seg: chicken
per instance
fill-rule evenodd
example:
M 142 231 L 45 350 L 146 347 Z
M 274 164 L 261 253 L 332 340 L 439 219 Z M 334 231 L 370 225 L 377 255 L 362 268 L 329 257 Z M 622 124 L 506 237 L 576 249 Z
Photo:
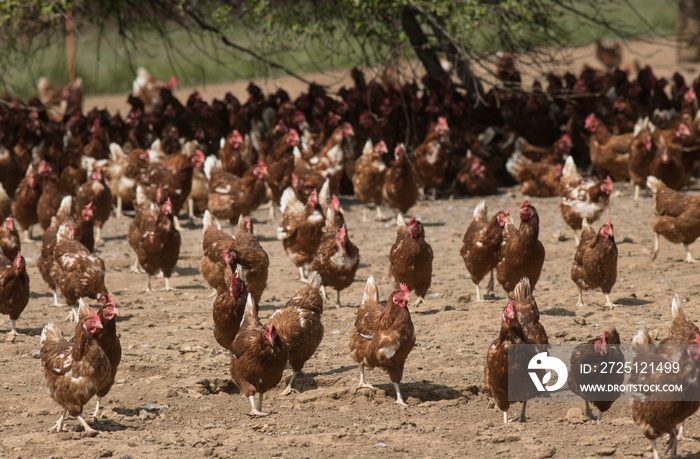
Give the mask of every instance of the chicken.
M 281 208 L 283 216 L 282 224 L 277 230 L 277 238 L 282 241 L 285 251 L 294 264 L 299 270 L 300 280 L 305 282 L 304 271 L 304 265 L 313 261 L 321 240 L 325 219 L 315 190 L 309 197 L 305 206 L 296 197 L 294 190 L 290 187 L 285 190 L 281 199 Z
M 613 135 L 603 123 L 600 119 L 596 118 L 594 114 L 590 114 L 585 121 L 584 127 L 591 133 L 589 150 L 591 162 L 599 170 L 609 175 L 616 180 L 629 180 L 629 166 L 630 146 L 634 137 L 633 133 Z
M 516 310 L 520 324 L 526 337 L 531 344 L 545 345 L 548 344 L 548 338 L 545 330 L 543 326 L 539 321 L 539 310 L 535 299 L 532 293 L 532 289 L 530 281 L 527 277 L 523 277 L 515 287 L 510 297 Z
M 12 260 L 0 253 L 0 313 L 9 315 L 12 327 L 11 334 L 16 335 L 17 333 L 15 325 L 17 320 L 29 302 L 30 283 L 26 269 L 24 257 L 18 252 Z
M 46 112 L 51 121 L 62 122 L 66 117 L 71 115 L 76 111 L 82 112 L 83 88 L 83 82 L 81 78 L 77 78 L 72 82 L 65 86 L 60 87 L 52 86 L 47 77 L 40 77 L 37 86 L 39 99 L 43 105 L 47 108 Z
M 672 142 L 667 145 L 664 137 L 660 137 L 658 148 L 654 156 L 649 164 L 649 174 L 661 180 L 665 185 L 673 190 L 679 191 L 688 183 L 689 173 L 685 170 L 684 159 L 683 157 L 684 153 L 682 145 L 678 142 Z
M 351 124 L 346 121 L 337 127 L 330 136 L 321 150 L 309 160 L 310 165 L 325 179 L 329 180 L 330 192 L 334 194 L 340 194 L 340 182 L 343 175 L 344 157 L 344 149 L 353 152 L 353 146 L 345 146 L 346 143 L 352 143 L 355 134 Z
M 513 154 L 521 154 L 533 162 L 539 162 L 553 165 L 560 164 L 568 157 L 573 145 L 571 139 L 567 134 L 563 134 L 555 143 L 548 147 L 541 147 L 530 144 L 524 137 L 519 137 L 515 140 Z
M 632 417 L 636 424 L 641 427 L 644 435 L 651 441 L 654 458 L 659 458 L 655 440 L 666 434 L 670 435 L 669 448 L 672 457 L 676 456 L 677 438 L 677 426 L 697 411 L 700 406 L 700 402 L 683 400 L 667 400 L 669 394 L 662 392 L 642 392 L 643 401 L 638 400 L 632 401 Z M 693 344 L 684 349 L 681 353 L 677 362 L 679 370 L 673 373 L 659 372 L 639 372 L 633 373 L 630 382 L 641 387 L 645 385 L 652 387 L 657 384 L 661 385 L 670 383 L 682 384 L 684 393 L 696 393 L 700 389 L 698 385 L 700 358 L 700 335 L 696 335 Z M 632 348 L 636 355 L 632 367 L 652 364 L 656 366 L 671 362 L 656 352 L 649 336 L 645 329 L 641 329 L 633 339 L 633 344 Z
M 397 209 L 404 214 L 417 202 L 418 194 L 417 174 L 414 165 L 408 160 L 404 146 L 398 143 L 394 152 L 394 160 L 386 171 L 382 193 L 383 200 L 390 206 Z
M 56 235 L 56 243 L 53 254 L 53 263 L 50 267 L 50 274 L 55 284 L 61 291 L 68 305 L 76 305 L 82 297 L 97 298 L 98 293 L 106 297 L 108 293 L 104 283 L 105 271 L 104 261 L 95 254 L 90 252 L 84 245 L 74 239 L 74 233 L 68 225 L 60 225 Z M 74 309 L 68 317 L 78 319 Z
M 170 90 L 177 89 L 178 85 L 178 79 L 173 75 L 167 83 L 153 77 L 145 68 L 141 67 L 137 69 L 137 76 L 133 83 L 133 90 L 132 95 L 141 100 L 146 109 L 151 110 L 155 107 L 162 104 L 161 93 L 161 89 L 166 89 Z
M 294 297 L 285 304 L 284 308 L 276 310 L 270 318 L 271 321 L 288 346 L 288 359 L 293 372 L 287 386 L 281 395 L 287 395 L 292 392 L 293 385 L 302 370 L 305 363 L 311 358 L 322 341 L 324 329 L 321 319 L 323 311 L 323 299 L 319 291 L 321 276 L 316 272 L 312 271 L 308 277 L 306 285 L 295 293 Z
M 244 314 L 240 329 L 231 346 L 232 354 L 229 369 L 230 374 L 233 381 L 249 399 L 251 404 L 251 416 L 263 416 L 268 414 L 262 411 L 263 394 L 277 385 L 281 379 L 288 359 L 288 346 L 277 331 L 273 322 L 263 327 L 257 315 L 257 309 L 250 293 L 247 298 Z M 255 401 L 255 395 L 256 391 L 259 397 L 256 405 Z
M 624 373 L 612 372 L 604 376 L 602 373 L 604 366 L 617 365 L 624 367 L 625 358 L 619 346 L 621 343 L 619 334 L 613 325 L 607 331 L 603 331 L 601 336 L 591 339 L 587 343 L 577 346 L 571 354 L 568 387 L 575 393 L 585 400 L 585 414 L 589 421 L 593 419 L 590 407 L 591 402 L 599 411 L 597 419 L 601 420 L 603 412 L 608 411 L 615 401 L 609 399 L 613 392 L 606 390 L 604 398 L 609 400 L 595 400 L 597 392 L 582 392 L 580 387 L 590 384 L 601 384 L 599 383 L 622 385 L 624 378 Z M 583 373 L 581 369 L 583 365 L 590 365 L 592 373 Z M 615 398 L 620 397 L 620 392 L 616 391 Z M 600 377 L 605 376 L 604 382 Z
M 111 371 L 111 376 L 107 382 L 96 392 L 97 398 L 96 407 L 92 417 L 97 418 L 100 410 L 101 399 L 107 395 L 114 383 L 119 364 L 121 360 L 121 343 L 116 331 L 116 317 L 120 314 L 111 292 L 107 297 L 98 293 L 97 299 L 97 303 L 101 306 L 97 313 L 103 328 L 96 331 L 95 336 L 99 345 L 105 353 L 110 363 Z M 81 317 L 78 321 L 82 321 Z
M 0 253 L 4 254 L 9 259 L 14 259 L 21 249 L 21 243 L 19 234 L 14 224 L 14 219 L 9 215 L 2 223 L 0 226 Z
M 636 201 L 639 197 L 641 187 L 646 185 L 646 179 L 649 174 L 649 166 L 656 153 L 657 145 L 653 140 L 653 134 L 655 130 L 655 126 L 651 123 L 647 117 L 642 120 L 635 125 L 634 137 L 630 147 L 629 172 L 631 179 L 635 186 L 634 197 Z
M 340 292 L 348 287 L 353 283 L 360 260 L 359 250 L 356 245 L 351 242 L 344 223 L 339 229 L 335 223 L 335 218 L 333 214 L 333 209 L 329 208 L 327 212 L 326 223 L 319 247 L 309 269 L 318 273 L 321 278 L 321 282 L 324 287 L 333 287 L 337 292 L 336 306 L 341 307 Z
M 292 129 L 280 137 L 274 145 L 271 154 L 265 159 L 269 167 L 268 185 L 272 194 L 272 203 L 281 203 L 281 199 L 284 192 L 292 183 L 291 175 L 294 170 L 294 160 L 293 149 L 299 142 L 299 136 L 296 130 Z M 274 205 L 271 205 L 270 216 L 273 217 L 274 213 Z
M 237 255 L 237 262 L 243 267 L 243 277 L 246 281 L 247 288 L 256 304 L 258 304 L 267 285 L 269 266 L 269 258 L 267 253 L 262 247 L 253 232 L 253 223 L 249 217 L 239 217 L 238 228 L 235 238 L 234 248 Z M 227 267 L 224 274 L 226 283 L 230 283 L 229 279 L 232 274 L 231 267 Z
M 700 197 L 692 197 L 670 189 L 654 176 L 648 176 L 647 181 L 647 186 L 651 191 L 653 195 L 652 205 L 655 215 L 652 225 L 655 237 L 654 242 L 654 249 L 652 255 L 652 262 L 659 253 L 659 235 L 662 235 L 671 242 L 683 244 L 686 254 L 685 262 L 692 263 L 696 261 L 692 256 L 688 246 L 694 242 L 700 235 Z
M 503 230 L 503 241 L 500 253 L 500 260 L 496 266 L 497 274 L 497 280 L 507 293 L 512 292 L 516 285 L 523 277 L 527 277 L 533 290 L 540 276 L 545 257 L 545 250 L 543 244 L 538 240 L 539 232 L 539 217 L 535 208 L 526 199 L 519 209 L 520 225 L 517 229 L 509 218 Z
M 92 203 L 93 221 L 95 232 L 95 245 L 99 245 L 103 242 L 101 238 L 101 229 L 104 223 L 110 216 L 112 205 L 112 194 L 110 189 L 105 182 L 102 169 L 99 166 L 93 173 L 88 181 L 79 187 L 76 195 L 78 208 L 83 209 Z
M 546 197 L 558 195 L 559 186 L 562 173 L 562 164 L 550 164 L 542 162 L 533 162 L 518 151 L 515 154 L 511 155 L 506 163 L 506 169 L 521 186 L 523 195 Z
M 223 170 L 227 172 L 240 177 L 249 169 L 250 165 L 246 161 L 243 151 L 250 148 L 250 137 L 244 139 L 238 130 L 234 129 L 232 133 L 222 141 L 221 147 L 219 151 L 218 157 L 221 161 Z
M 397 397 L 396 402 L 401 405 L 406 405 L 400 391 L 399 385 L 402 379 L 405 362 L 416 341 L 415 332 L 408 308 L 410 293 L 406 285 L 401 284 L 399 289 L 393 291 L 390 295 L 384 308 L 379 302 L 379 296 L 374 277 L 370 275 L 365 286 L 363 300 L 358 310 L 349 345 L 351 356 L 359 364 L 360 378 L 358 388 L 374 388 L 369 384 L 365 382 L 364 369 L 380 368 L 386 371 L 395 388 Z
M 15 192 L 14 199 L 12 203 L 12 213 L 24 232 L 23 242 L 30 242 L 31 238 L 31 230 L 33 225 L 38 223 L 37 206 L 41 194 L 41 176 L 37 175 L 31 165 Z
M 573 158 L 569 157 L 566 161 L 562 173 L 560 193 L 561 199 L 559 209 L 565 222 L 574 232 L 576 243 L 580 243 L 578 231 L 582 228 L 582 222 L 584 218 L 591 224 L 598 220 L 603 212 L 608 206 L 613 187 L 613 182 L 609 177 L 605 180 L 583 179 L 577 171 Z
M 38 221 L 43 231 L 50 226 L 51 219 L 57 212 L 63 196 L 59 189 L 58 180 L 59 182 L 59 173 L 54 167 L 45 161 L 41 161 L 38 170 L 43 179 L 41 196 L 37 202 L 37 210 Z
M 139 219 L 133 219 L 128 232 L 134 231 L 140 237 L 136 238 L 132 237 L 129 241 L 137 255 L 139 263 L 147 273 L 147 282 L 143 292 L 151 292 L 151 277 L 161 270 L 165 280 L 165 291 L 173 290 L 170 285 L 169 279 L 178 261 L 181 242 L 180 232 L 175 228 L 172 205 L 169 197 L 166 202 L 161 206 L 159 211 L 152 209 L 147 212 Z
M 7 193 L 1 182 L 0 183 L 0 220 L 4 221 L 4 220 L 12 215 L 12 200 Z
M 98 342 L 96 333 L 104 328 L 99 317 L 93 311 L 89 311 L 87 319 L 76 326 L 75 333 L 71 341 L 66 340 L 56 326 L 50 323 L 44 327 L 41 336 L 41 359 L 45 380 L 51 396 L 63 409 L 61 416 L 51 430 L 59 433 L 62 429 L 66 413 L 78 418 L 86 433 L 94 435 L 94 431 L 81 416 L 85 404 L 103 387 L 110 382 L 112 369 L 109 358 Z
M 499 262 L 499 253 L 503 238 L 503 230 L 509 215 L 509 210 L 498 212 L 491 220 L 487 222 L 487 209 L 485 201 L 481 201 L 474 210 L 474 216 L 464 235 L 460 254 L 471 277 L 472 282 L 476 285 L 476 301 L 484 300 L 480 291 L 479 284 L 486 274 L 490 272 L 491 276 L 487 289 L 489 291 L 493 291 L 494 283 L 493 271 Z
M 595 53 L 596 57 L 607 69 L 609 71 L 620 65 L 622 57 L 622 52 L 620 44 L 616 41 L 614 43 L 610 44 L 603 43 L 599 38 L 595 42 Z
M 468 150 L 466 156 L 466 161 L 457 173 L 456 178 L 457 189 L 461 194 L 475 196 L 493 195 L 497 192 L 498 182 L 492 171 L 485 165 L 482 159 L 474 155 Z
M 422 223 L 413 216 L 407 226 L 402 216 L 398 213 L 397 220 L 397 235 L 395 243 L 390 250 L 389 259 L 390 263 L 389 272 L 389 278 L 397 287 L 401 284 L 405 284 L 410 291 L 414 291 L 418 297 L 414 307 L 423 302 L 432 282 L 432 272 L 433 252 L 431 246 L 425 239 L 425 233 Z
M 226 264 L 233 263 L 235 268 L 237 255 L 233 249 L 236 240 L 230 235 L 216 228 L 211 214 L 207 209 L 203 217 L 203 243 L 202 241 L 203 255 L 199 265 L 200 272 L 209 285 L 215 289 L 215 295 L 219 295 L 229 288 L 230 283 L 227 284 L 224 279 L 224 272 L 226 268 Z
M 117 218 L 121 218 L 125 203 L 130 206 L 136 199 L 136 195 L 137 179 L 146 172 L 147 164 L 147 155 L 144 150 L 136 149 L 131 151 L 129 155 L 125 154 L 120 146 L 115 143 L 110 143 L 110 159 L 105 165 L 105 175 L 106 181 L 113 195 L 116 199 L 116 205 L 115 214 Z
M 416 147 L 414 153 L 415 163 L 415 167 L 419 184 L 432 189 L 434 199 L 437 190 L 442 186 L 444 180 L 448 157 L 447 146 L 449 139 L 449 133 L 450 131 L 445 117 L 439 117 L 437 122 L 432 123 L 428 129 L 428 133 L 422 143 Z
M 596 233 L 584 218 L 580 241 L 575 255 L 571 273 L 571 278 L 578 287 L 579 291 L 577 306 L 585 306 L 583 299 L 583 290 L 601 288 L 606 298 L 606 305 L 612 310 L 614 305 L 609 295 L 616 281 L 618 251 L 614 239 L 613 224 L 609 221 Z
M 516 309 L 511 299 L 509 299 L 501 314 L 501 324 L 498 336 L 492 343 L 487 354 L 486 364 L 484 368 L 484 379 L 487 390 L 494 399 L 496 405 L 503 413 L 504 424 L 508 422 L 508 410 L 512 402 L 508 398 L 509 347 L 515 345 L 534 344 L 529 341 L 524 332 Z M 527 362 L 536 354 L 531 346 L 524 346 L 519 349 L 525 349 L 528 355 L 518 355 L 518 359 L 513 360 L 511 370 L 520 373 L 526 372 Z M 520 414 L 509 421 L 526 422 L 526 408 L 527 402 L 523 400 Z
M 370 138 L 368 139 L 363 149 L 362 154 L 355 162 L 354 171 L 352 178 L 354 193 L 363 204 L 367 204 L 371 200 L 373 200 L 377 210 L 377 220 L 382 220 L 383 216 L 381 212 L 382 196 L 382 192 L 385 174 L 387 169 L 382 158 L 383 154 L 387 153 L 387 148 L 385 143 L 381 141 L 374 147 Z M 363 211 L 363 221 L 368 221 L 367 212 L 366 207 Z
M 214 336 L 216 340 L 222 347 L 230 352 L 232 345 L 240 327 L 246 305 L 246 301 L 248 297 L 248 291 L 245 283 L 242 278 L 242 271 L 239 264 L 237 269 L 234 271 L 227 289 L 219 294 L 214 301 L 212 310 L 214 325 Z
M 257 165 L 250 168 L 240 177 L 234 175 L 221 169 L 220 163 L 211 155 L 205 162 L 204 171 L 209 181 L 208 188 L 208 209 L 215 217 L 229 220 L 231 224 L 235 224 L 240 216 L 249 215 L 260 206 L 265 199 L 266 191 L 266 185 L 265 178 L 267 174 L 267 166 L 260 160 Z
M 293 150 L 294 160 L 294 171 L 291 176 L 292 180 L 292 185 L 300 201 L 305 202 L 315 189 L 318 193 L 327 181 L 321 173 L 315 171 L 307 161 L 303 159 L 301 152 L 296 145 Z

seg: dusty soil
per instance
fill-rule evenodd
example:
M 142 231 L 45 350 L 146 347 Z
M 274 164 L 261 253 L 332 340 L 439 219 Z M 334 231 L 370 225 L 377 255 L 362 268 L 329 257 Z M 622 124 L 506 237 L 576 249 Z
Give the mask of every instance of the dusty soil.
M 40 241 L 23 246 L 33 290 L 30 302 L 17 324 L 21 335 L 11 342 L 7 317 L 0 327 L 0 457 L 338 457 L 538 457 L 651 456 L 649 444 L 631 418 L 629 403 L 616 403 L 600 422 L 581 422 L 583 403 L 535 402 L 528 407 L 528 424 L 504 424 L 489 395 L 484 392 L 483 371 L 487 349 L 497 333 L 506 296 L 500 289 L 483 303 L 473 302 L 474 289 L 459 254 L 462 236 L 479 199 L 459 198 L 420 202 L 412 211 L 422 220 L 435 254 L 433 283 L 425 304 L 411 310 L 417 337 L 417 344 L 407 360 L 402 389 L 409 407 L 396 406 L 394 388 L 382 371 L 369 372 L 368 379 L 377 389 L 357 391 L 358 371 L 348 353 L 349 335 L 368 275 L 376 276 L 383 300 L 389 294 L 388 255 L 396 231 L 393 219 L 382 222 L 361 223 L 362 206 L 352 197 L 342 198 L 351 237 L 360 250 L 361 262 L 355 283 L 341 295 L 346 306 L 337 309 L 328 304 L 323 319 L 326 335 L 315 356 L 308 362 L 293 394 L 280 397 L 285 381 L 266 395 L 263 408 L 272 413 L 266 418 L 249 418 L 249 401 L 229 382 L 228 357 L 213 339 L 210 293 L 197 269 L 201 255 L 201 218 L 184 224 L 182 250 L 171 292 L 141 293 L 146 276 L 127 272 L 132 256 L 125 236 L 131 218 L 109 220 L 104 229 L 106 244 L 97 249 L 109 269 L 105 284 L 114 292 L 122 314 L 117 324 L 124 352 L 116 383 L 105 400 L 101 419 L 91 424 L 101 432 L 94 438 L 84 437 L 77 421 L 70 418 L 64 433 L 46 434 L 62 411 L 46 393 L 38 354 L 41 329 L 48 322 L 56 322 L 69 336 L 73 326 L 63 321 L 68 309 L 51 307 L 52 298 L 36 267 Z M 541 216 L 541 238 L 548 253 L 536 294 L 542 321 L 553 343 L 582 342 L 600 334 L 603 326 L 616 325 L 624 342 L 629 342 L 639 326 L 646 326 L 654 337 L 667 335 L 672 294 L 679 293 L 688 317 L 700 321 L 698 266 L 683 263 L 684 250 L 663 240 L 659 258 L 652 264 L 651 199 L 647 196 L 635 203 L 630 185 L 617 183 L 608 218 L 613 221 L 620 253 L 618 281 L 611 295 L 618 307 L 609 311 L 600 292 L 585 293 L 586 307 L 576 308 L 577 289 L 569 277 L 575 244 L 557 209 L 558 198 L 531 198 Z M 297 271 L 284 254 L 281 243 L 275 239 L 276 224 L 266 222 L 266 210 L 255 211 L 256 232 L 271 260 L 269 284 L 260 305 L 263 320 L 292 297 L 301 284 L 296 279 Z M 695 415 L 686 423 L 690 438 L 679 443 L 679 455 L 697 458 L 700 451 L 700 419 Z M 516 209 L 524 199 L 518 189 L 506 189 L 486 199 L 491 214 L 502 208 Z M 94 400 L 86 406 L 85 415 L 94 410 Z M 688 193 L 700 195 L 697 182 Z M 154 285 L 162 290 L 163 280 L 157 279 Z M 690 248 L 700 258 L 698 244 Z M 655 54 L 660 61 L 670 52 Z

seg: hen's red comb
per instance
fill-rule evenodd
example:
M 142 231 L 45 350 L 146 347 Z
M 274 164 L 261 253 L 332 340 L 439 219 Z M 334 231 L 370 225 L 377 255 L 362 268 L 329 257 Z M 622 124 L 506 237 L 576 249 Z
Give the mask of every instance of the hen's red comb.
M 520 210 L 522 210 L 529 206 L 529 201 L 527 200 L 525 200 L 522 204 L 520 208 Z
M 336 194 L 332 196 L 332 200 L 331 207 L 336 211 L 338 211 L 340 204 L 339 200 Z
M 415 215 L 414 214 L 409 222 L 409 226 L 411 226 L 415 225 L 416 221 Z
M 400 283 L 400 288 L 402 291 L 406 296 L 410 295 L 410 291 L 409 289 L 405 283 Z
M 340 230 L 339 234 L 342 239 L 344 239 L 345 238 L 347 234 L 346 230 L 346 226 L 347 225 L 343 224 Z

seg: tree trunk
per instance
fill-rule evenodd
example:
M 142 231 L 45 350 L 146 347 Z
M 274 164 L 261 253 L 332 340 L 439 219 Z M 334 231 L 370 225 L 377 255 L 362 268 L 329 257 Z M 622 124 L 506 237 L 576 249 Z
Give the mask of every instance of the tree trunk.
M 676 31 L 679 43 L 678 58 L 679 62 L 700 62 L 700 0 L 681 0 L 679 4 L 679 12 L 676 24 Z

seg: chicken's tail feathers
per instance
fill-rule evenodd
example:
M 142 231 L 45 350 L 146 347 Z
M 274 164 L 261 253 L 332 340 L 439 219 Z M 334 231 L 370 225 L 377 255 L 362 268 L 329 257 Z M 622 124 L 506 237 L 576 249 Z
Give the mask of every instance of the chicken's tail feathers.
M 374 147 L 371 138 L 368 138 L 362 150 L 362 155 L 370 155 L 373 153 Z
M 682 309 L 680 299 L 677 293 L 673 295 L 671 307 L 672 311 L 672 320 L 675 320 L 677 318 L 681 318 L 687 321 L 687 318 Z
M 562 169 L 562 177 L 574 177 L 578 174 L 575 162 L 574 161 L 572 156 L 568 156 L 566 160 L 564 165 Z
M 247 299 L 243 316 L 240 326 L 242 327 L 244 323 L 248 322 L 253 323 L 259 322 L 256 306 L 251 294 L 249 292 Z
M 291 206 L 295 207 L 299 209 L 303 208 L 304 206 L 298 199 L 294 190 L 292 187 L 289 187 L 284 190 L 280 200 L 280 205 L 281 213 L 284 214 L 286 209 Z
M 312 287 L 317 290 L 320 288 L 321 282 L 321 278 L 320 274 L 316 271 L 313 271 L 308 275 L 306 285 Z
M 67 216 L 73 215 L 73 199 L 71 195 L 66 195 L 61 201 L 57 214 L 61 214 Z
M 326 179 L 323 184 L 318 194 L 318 201 L 323 209 L 327 208 L 331 198 L 330 191 L 330 184 L 328 179 Z
M 80 298 L 78 302 L 79 305 L 78 310 L 78 321 L 81 321 L 88 318 L 90 315 L 90 309 L 86 302 L 81 298 Z
M 516 286 L 513 292 L 513 296 L 516 301 L 521 303 L 526 301 L 528 297 L 532 296 L 532 290 L 529 278 L 524 276 Z
M 473 219 L 476 220 L 485 221 L 487 217 L 487 208 L 486 201 L 482 199 L 477 205 L 474 210 Z
M 43 329 L 41 335 L 40 346 L 43 346 L 47 342 L 57 342 L 62 340 L 63 336 L 60 330 L 52 323 L 48 323 Z
M 243 268 L 244 267 L 240 264 L 238 264 L 237 263 L 235 273 L 236 271 L 237 278 L 244 282 L 246 281 L 246 280 Z
M 506 170 L 515 178 L 531 161 L 526 157 L 519 151 L 515 151 L 509 158 L 506 163 Z
M 207 209 L 204 213 L 203 218 L 203 233 L 207 231 L 209 229 L 213 228 L 214 226 L 213 220 L 211 212 Z
M 397 221 L 396 219 L 397 227 L 400 228 L 407 229 L 407 226 L 403 216 L 401 213 L 398 213 L 397 216 Z
M 244 215 L 240 215 L 237 223 L 237 227 L 238 231 L 247 231 L 246 221 L 246 217 Z
M 654 176 L 651 175 L 647 177 L 647 181 L 646 183 L 651 192 L 655 194 L 663 186 L 663 182 L 659 179 Z
M 366 303 L 369 300 L 379 303 L 378 295 L 378 291 L 374 277 L 370 275 L 367 280 L 364 291 L 363 296 L 362 304 Z
M 592 231 L 592 228 L 588 220 L 584 217 L 582 220 L 582 232 L 588 231 Z
M 651 338 L 648 333 L 646 329 L 647 328 L 641 327 L 638 331 L 634 336 L 632 340 L 633 345 L 634 344 L 651 344 L 652 342 Z
M 203 165 L 203 169 L 204 173 L 208 180 L 211 180 L 211 175 L 212 169 L 217 168 L 215 167 L 221 168 L 222 164 L 220 159 L 213 155 L 209 155 L 205 160 Z
M 148 201 L 148 199 L 142 186 L 141 185 L 137 185 L 136 192 L 136 202 L 139 207 L 142 207 L 146 205 Z
M 120 157 L 122 157 L 126 156 L 123 150 L 119 144 L 115 142 L 111 142 L 109 146 L 110 154 L 110 158 L 111 160 L 116 162 Z

